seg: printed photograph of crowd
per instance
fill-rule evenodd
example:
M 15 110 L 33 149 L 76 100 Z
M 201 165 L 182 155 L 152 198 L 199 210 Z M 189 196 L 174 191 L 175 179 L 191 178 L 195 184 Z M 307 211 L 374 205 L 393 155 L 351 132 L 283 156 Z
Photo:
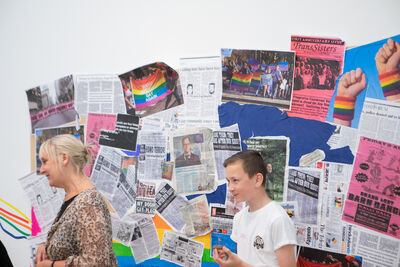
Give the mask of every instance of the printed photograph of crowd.
M 73 121 L 76 117 L 76 113 L 74 109 L 74 87 L 72 74 L 63 78 L 26 90 L 26 93 L 28 101 L 32 130 L 32 134 L 36 128 L 43 128 L 60 125 Z
M 307 88 L 311 89 L 334 90 L 335 82 L 338 77 L 340 73 L 340 62 L 333 60 L 326 60 L 313 58 L 297 57 L 296 62 L 294 82 L 294 90 L 306 89 Z
M 295 56 L 294 52 L 247 50 L 222 49 L 222 66 L 223 92 L 222 101 L 238 101 L 242 104 L 257 104 L 277 107 L 283 109 L 290 109 L 293 85 L 294 64 Z

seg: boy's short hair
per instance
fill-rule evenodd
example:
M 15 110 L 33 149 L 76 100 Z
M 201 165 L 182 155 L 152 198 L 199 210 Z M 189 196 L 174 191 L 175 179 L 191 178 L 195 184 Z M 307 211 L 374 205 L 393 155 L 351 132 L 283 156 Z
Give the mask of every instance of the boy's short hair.
M 265 180 L 266 174 L 266 166 L 262 157 L 259 152 L 252 150 L 246 150 L 237 153 L 228 158 L 224 161 L 223 165 L 225 168 L 229 165 L 237 162 L 240 161 L 242 162 L 242 167 L 244 171 L 250 178 L 254 176 L 255 174 L 260 173 L 262 174 L 263 178 L 263 180 L 262 185 L 265 186 L 266 178 Z

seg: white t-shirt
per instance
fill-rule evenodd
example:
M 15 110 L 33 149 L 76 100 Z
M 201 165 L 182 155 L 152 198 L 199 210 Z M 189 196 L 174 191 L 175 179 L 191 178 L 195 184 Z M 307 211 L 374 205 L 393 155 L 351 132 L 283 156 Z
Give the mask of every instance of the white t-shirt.
M 248 212 L 248 206 L 236 214 L 233 220 L 233 226 L 231 238 L 233 240 L 237 243 L 238 256 L 247 263 L 254 266 L 275 266 L 279 267 L 277 259 L 274 251 L 285 245 L 296 245 L 296 232 L 293 223 L 282 207 L 274 201 L 272 201 L 260 209 L 253 212 Z

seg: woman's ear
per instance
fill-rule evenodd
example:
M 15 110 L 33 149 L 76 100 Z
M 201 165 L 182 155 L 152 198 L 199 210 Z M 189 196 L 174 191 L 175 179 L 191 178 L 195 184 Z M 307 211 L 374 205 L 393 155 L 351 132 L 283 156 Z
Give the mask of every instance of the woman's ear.
M 68 162 L 69 164 L 70 159 L 69 154 L 65 153 L 62 153 L 61 156 L 62 163 L 63 167 L 67 166 Z

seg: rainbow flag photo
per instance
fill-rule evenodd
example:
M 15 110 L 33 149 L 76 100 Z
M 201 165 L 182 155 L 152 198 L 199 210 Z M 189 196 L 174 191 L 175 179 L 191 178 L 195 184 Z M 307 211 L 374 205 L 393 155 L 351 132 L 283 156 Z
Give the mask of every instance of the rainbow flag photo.
M 144 79 L 136 79 L 130 78 L 131 83 L 133 92 L 135 105 L 137 109 L 141 109 L 156 103 L 160 101 L 172 92 L 167 89 L 165 77 L 164 76 L 160 69 L 157 69 L 152 75 Z
M 243 74 L 238 72 L 233 74 L 231 82 L 230 87 L 231 90 L 246 91 L 248 91 L 253 76 L 253 72 L 252 74 Z
M 255 88 L 259 88 L 261 83 L 260 82 L 260 78 L 263 73 L 264 72 L 255 72 L 254 71 L 253 76 L 251 80 L 251 86 Z

